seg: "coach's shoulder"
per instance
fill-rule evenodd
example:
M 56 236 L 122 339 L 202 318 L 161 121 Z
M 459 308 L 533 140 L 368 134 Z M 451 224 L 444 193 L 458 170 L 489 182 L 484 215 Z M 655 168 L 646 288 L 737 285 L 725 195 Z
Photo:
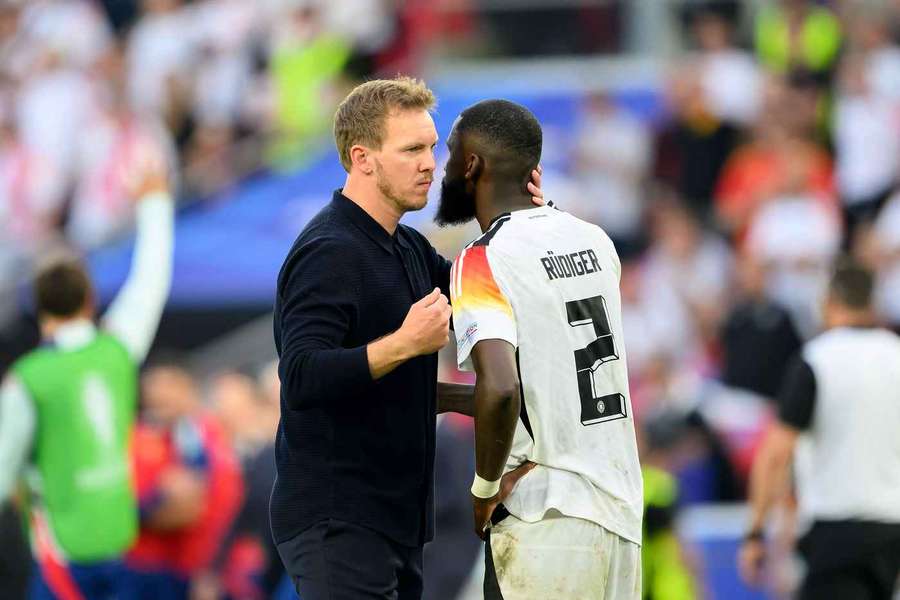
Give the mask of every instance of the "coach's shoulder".
M 299 274 L 304 279 L 330 273 L 351 275 L 353 271 L 352 267 L 355 250 L 352 236 L 340 231 L 321 228 L 311 228 L 305 230 L 295 241 L 283 264 L 278 277 L 278 286 L 280 290 Z

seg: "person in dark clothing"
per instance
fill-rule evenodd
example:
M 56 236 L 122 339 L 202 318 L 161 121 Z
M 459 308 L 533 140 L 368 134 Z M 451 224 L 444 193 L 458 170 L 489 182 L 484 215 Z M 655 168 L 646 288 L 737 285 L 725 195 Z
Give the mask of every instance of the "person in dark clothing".
M 299 595 L 305 600 L 352 598 L 421 598 L 423 585 L 423 545 L 433 538 L 433 480 L 436 411 L 451 410 L 471 414 L 472 387 L 437 383 L 437 351 L 447 343 L 451 310 L 447 301 L 451 266 L 420 233 L 398 222 L 405 212 L 423 209 L 434 174 L 437 134 L 430 112 L 436 99 L 421 81 L 400 77 L 361 84 L 343 100 L 335 116 L 334 133 L 342 164 L 348 173 L 345 185 L 303 230 L 290 250 L 279 275 L 275 305 L 274 328 L 281 384 L 281 416 L 275 446 L 277 473 L 270 506 L 272 532 L 281 557 Z
M 775 398 L 789 360 L 801 347 L 802 341 L 788 311 L 765 297 L 763 273 L 759 264 L 751 256 L 742 256 L 738 266 L 738 282 L 742 296 L 725 319 L 721 335 L 723 350 L 722 380 L 726 385 L 751 391 L 771 400 Z

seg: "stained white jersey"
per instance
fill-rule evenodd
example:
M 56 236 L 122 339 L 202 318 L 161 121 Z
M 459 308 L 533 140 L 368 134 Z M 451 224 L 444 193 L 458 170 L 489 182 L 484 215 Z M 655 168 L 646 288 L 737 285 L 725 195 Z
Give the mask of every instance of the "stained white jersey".
M 506 472 L 527 460 L 538 463 L 504 503 L 511 514 L 524 521 L 537 522 L 552 508 L 568 516 L 590 520 L 634 543 L 641 544 L 642 486 L 631 407 L 624 350 L 619 283 L 622 268 L 610 238 L 598 227 L 548 206 L 518 211 L 496 218 L 484 235 L 467 247 L 455 261 L 451 276 L 451 298 L 460 369 L 472 370 L 470 351 L 482 339 L 504 339 L 516 348 L 522 391 L 520 415 Z

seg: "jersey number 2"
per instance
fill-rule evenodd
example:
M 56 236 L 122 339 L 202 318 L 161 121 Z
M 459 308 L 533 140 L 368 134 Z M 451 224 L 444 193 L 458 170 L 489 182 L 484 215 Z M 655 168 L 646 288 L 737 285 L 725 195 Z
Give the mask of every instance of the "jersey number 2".
M 585 347 L 574 351 L 575 364 L 581 407 L 581 424 L 590 425 L 627 417 L 627 412 L 625 399 L 622 393 L 599 395 L 595 387 L 594 372 L 605 363 L 619 359 L 614 338 L 610 327 L 605 301 L 601 295 L 588 298 L 566 302 L 567 319 L 570 326 L 575 327 L 592 325 L 596 338 Z

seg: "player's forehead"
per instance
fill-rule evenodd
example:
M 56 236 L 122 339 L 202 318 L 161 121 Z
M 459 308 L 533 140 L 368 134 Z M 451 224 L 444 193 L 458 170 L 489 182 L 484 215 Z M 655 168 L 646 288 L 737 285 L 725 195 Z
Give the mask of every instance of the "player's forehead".
M 417 143 L 430 146 L 438 142 L 438 134 L 431 114 L 426 110 L 401 110 L 392 110 L 387 117 L 385 125 L 385 141 L 391 144 L 398 144 L 403 145 L 411 143 Z

